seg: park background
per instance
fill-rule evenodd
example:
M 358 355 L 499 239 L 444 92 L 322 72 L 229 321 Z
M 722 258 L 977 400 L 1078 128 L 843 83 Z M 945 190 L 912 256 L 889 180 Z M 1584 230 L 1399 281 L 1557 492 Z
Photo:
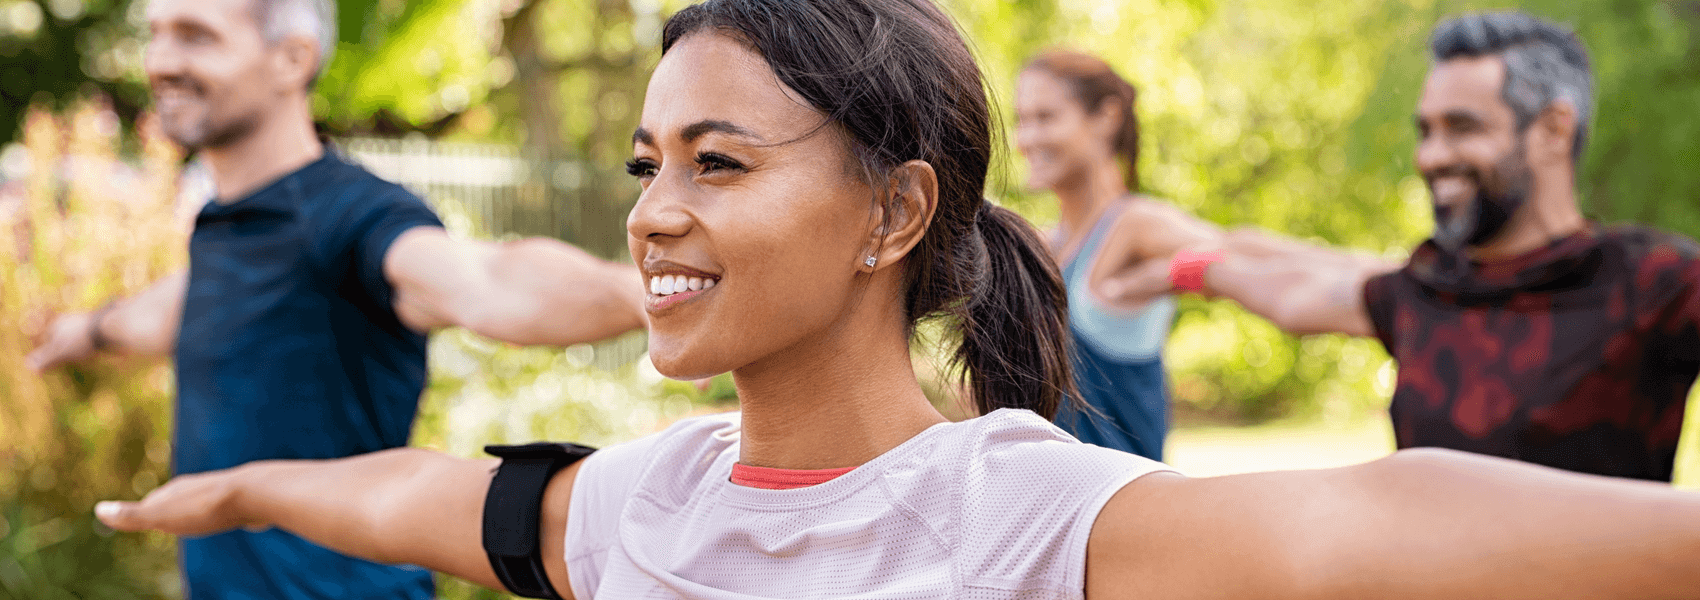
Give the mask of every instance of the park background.
M 1637 221 L 1700 237 L 1700 0 L 1529 0 L 1521 3 L 1438 0 L 943 0 L 971 38 L 1009 131 L 1012 81 L 1024 58 L 1051 46 L 1073 47 L 1102 55 L 1139 87 L 1144 190 L 1222 225 L 1246 224 L 1398 258 L 1431 230 L 1427 192 L 1411 166 L 1413 108 L 1426 67 L 1425 35 L 1442 15 L 1511 6 L 1574 24 L 1593 52 L 1600 100 L 1596 131 L 1579 181 L 1587 215 L 1606 221 Z M 89 515 L 95 500 L 137 498 L 168 477 L 172 377 L 168 361 L 117 357 L 36 376 L 22 360 L 53 311 L 89 309 L 183 265 L 188 217 L 203 189 L 179 175 L 185 161 L 146 118 L 143 0 L 0 0 L 0 502 L 0 598 L 51 599 L 180 598 L 173 541 L 162 535 L 113 534 Z M 622 170 L 664 18 L 686 3 L 676 0 L 343 0 L 339 49 L 315 96 L 323 131 L 376 171 L 421 190 L 459 233 L 484 236 L 552 235 L 612 258 L 624 255 L 623 218 L 638 190 Z M 1384 454 L 1392 447 L 1385 412 L 1395 369 L 1376 341 L 1335 336 L 1288 337 L 1231 303 L 1185 299 L 1167 353 L 1179 427 L 1168 444 L 1171 460 L 1197 474 L 1348 464 Z M 685 415 L 733 407 L 731 386 L 723 376 L 705 391 L 661 378 L 644 362 L 641 334 L 594 346 L 519 349 L 451 330 L 432 337 L 430 382 L 413 443 L 471 457 L 483 443 L 552 439 L 604 444 L 632 438 Z M 987 195 L 1045 225 L 1055 222 L 1054 199 L 1022 189 L 1022 161 L 1002 151 Z M 1700 485 L 1700 417 L 1691 410 L 1678 477 L 1686 488 Z M 921 342 L 919 360 L 941 405 L 959 405 L 931 362 L 933 342 Z M 444 599 L 504 598 L 445 577 Z

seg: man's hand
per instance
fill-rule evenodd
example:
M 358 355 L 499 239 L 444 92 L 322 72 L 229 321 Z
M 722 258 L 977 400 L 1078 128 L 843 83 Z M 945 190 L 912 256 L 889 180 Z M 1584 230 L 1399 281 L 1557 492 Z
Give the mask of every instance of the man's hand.
M 96 353 L 91 335 L 92 314 L 88 313 L 66 313 L 55 318 L 46 329 L 41 344 L 25 358 L 27 366 L 34 371 L 42 372 L 66 363 L 79 362 L 93 357 Z
M 261 530 L 268 524 L 249 521 L 239 516 L 236 504 L 237 481 L 243 470 L 236 469 L 178 476 L 151 492 L 140 502 L 99 502 L 95 508 L 96 517 L 112 529 L 125 531 L 156 530 L 176 535 L 192 536 L 213 534 L 241 527 Z

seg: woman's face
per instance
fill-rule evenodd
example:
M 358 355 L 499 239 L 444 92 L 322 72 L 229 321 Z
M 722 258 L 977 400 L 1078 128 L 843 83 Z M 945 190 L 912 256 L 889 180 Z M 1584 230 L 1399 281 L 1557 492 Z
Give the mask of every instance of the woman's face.
M 1021 73 L 1018 80 L 1016 99 L 1016 146 L 1029 165 L 1028 186 L 1033 189 L 1055 189 L 1072 178 L 1083 177 L 1085 170 L 1113 154 L 1107 115 L 1089 113 L 1075 96 L 1067 82 L 1043 70 L 1029 69 Z
M 632 171 L 641 181 L 642 195 L 628 218 L 629 248 L 650 287 L 646 305 L 650 320 L 650 356 L 659 372 L 675 378 L 699 378 L 746 367 L 787 352 L 822 336 L 848 313 L 872 229 L 872 192 L 859 176 L 842 134 L 834 127 L 821 127 L 824 117 L 781 83 L 764 58 L 727 36 L 707 32 L 689 35 L 671 48 L 653 72 L 635 139 Z

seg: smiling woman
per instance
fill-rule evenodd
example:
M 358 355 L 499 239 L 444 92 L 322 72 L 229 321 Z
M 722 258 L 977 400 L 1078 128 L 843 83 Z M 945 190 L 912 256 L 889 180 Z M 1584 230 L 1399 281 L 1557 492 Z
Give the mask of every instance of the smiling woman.
M 982 199 L 992 128 L 978 69 L 949 18 L 927 0 L 711 0 L 675 14 L 665 29 L 664 54 L 651 81 L 629 167 L 644 189 L 628 221 L 629 248 L 647 278 L 652 360 L 668 376 L 687 378 L 731 371 L 743 412 L 686 420 L 659 434 L 602 450 L 553 474 L 529 497 L 492 480 L 493 461 L 467 461 L 413 449 L 331 461 L 272 461 L 177 479 L 137 503 L 105 503 L 97 512 L 112 527 L 196 534 L 239 527 L 279 526 L 345 552 L 387 562 L 407 562 L 544 597 L 611 598 L 1069 598 L 1156 597 L 1227 598 L 1678 597 L 1700 585 L 1700 498 L 1658 486 L 1616 482 L 1443 452 L 1415 452 L 1340 470 L 1187 480 L 1153 461 L 1076 441 L 1045 421 L 1070 392 L 1061 283 L 1043 245 L 1025 222 Z M 960 336 L 959 357 L 982 417 L 951 424 L 929 405 L 910 367 L 909 341 L 918 320 L 944 318 Z M 541 512 L 518 530 L 493 526 L 530 507 Z

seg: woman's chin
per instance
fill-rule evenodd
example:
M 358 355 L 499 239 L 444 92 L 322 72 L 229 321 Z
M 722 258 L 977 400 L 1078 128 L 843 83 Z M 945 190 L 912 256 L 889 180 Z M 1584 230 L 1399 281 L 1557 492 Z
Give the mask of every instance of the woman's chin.
M 692 381 L 710 378 L 732 370 L 717 361 L 707 360 L 699 354 L 690 352 L 683 348 L 677 351 L 664 347 L 658 348 L 652 345 L 649 356 L 650 361 L 658 373 L 667 378 L 684 381 Z

